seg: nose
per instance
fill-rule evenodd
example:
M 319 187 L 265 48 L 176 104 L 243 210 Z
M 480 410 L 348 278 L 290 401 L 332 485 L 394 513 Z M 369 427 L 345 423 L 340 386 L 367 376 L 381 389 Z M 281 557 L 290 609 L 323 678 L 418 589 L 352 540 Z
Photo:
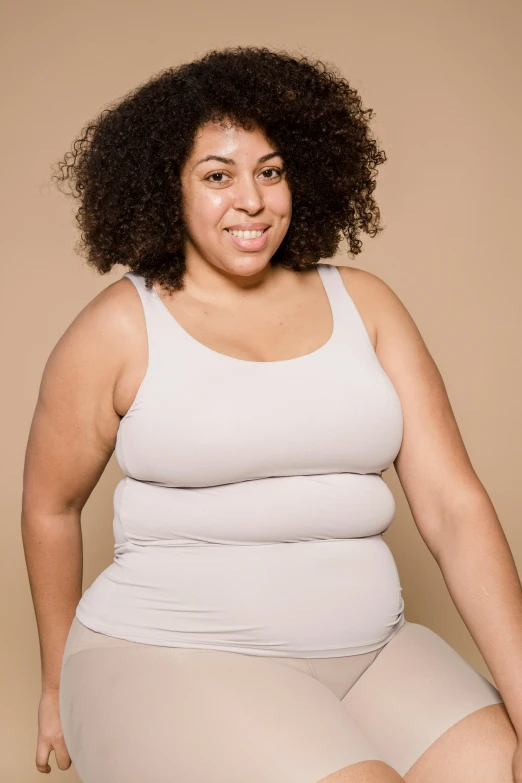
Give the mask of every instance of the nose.
M 264 205 L 263 195 L 262 197 L 261 187 L 252 176 L 246 174 L 242 177 L 238 178 L 234 188 L 234 194 L 233 205 L 236 210 L 243 210 L 249 213 L 256 213 L 262 209 Z

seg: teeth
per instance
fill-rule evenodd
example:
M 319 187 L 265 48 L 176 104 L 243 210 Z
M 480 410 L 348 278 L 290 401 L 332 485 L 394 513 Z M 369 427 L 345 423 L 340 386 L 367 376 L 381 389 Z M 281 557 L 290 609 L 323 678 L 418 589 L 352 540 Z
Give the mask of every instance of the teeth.
M 246 239 L 257 238 L 263 235 L 263 230 L 244 231 L 242 230 L 233 230 L 227 229 L 231 235 Z

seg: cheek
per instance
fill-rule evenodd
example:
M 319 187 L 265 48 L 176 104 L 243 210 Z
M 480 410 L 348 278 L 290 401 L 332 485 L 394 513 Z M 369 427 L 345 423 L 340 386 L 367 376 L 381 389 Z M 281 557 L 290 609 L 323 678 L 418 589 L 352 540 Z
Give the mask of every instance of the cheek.
M 290 217 L 292 210 L 292 201 L 290 192 L 288 188 L 284 188 L 278 189 L 274 188 L 270 195 L 270 197 L 265 200 L 266 205 L 273 213 L 283 217 Z
M 215 225 L 218 223 L 229 207 L 227 199 L 224 193 L 215 190 L 205 189 L 187 200 L 187 217 L 189 223 L 196 231 L 204 226 Z

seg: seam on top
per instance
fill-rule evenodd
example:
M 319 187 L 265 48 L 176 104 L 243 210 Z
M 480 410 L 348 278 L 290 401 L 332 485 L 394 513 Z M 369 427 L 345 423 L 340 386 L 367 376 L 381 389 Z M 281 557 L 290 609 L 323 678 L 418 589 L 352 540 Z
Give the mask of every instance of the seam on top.
M 120 422 L 119 427 L 120 452 L 121 462 L 122 462 L 121 466 L 126 477 L 131 475 L 130 469 L 126 454 L 125 441 L 125 422 L 128 420 L 124 417 Z M 128 411 L 126 417 L 134 405 L 137 398 L 136 397 Z
M 120 499 L 119 513 L 119 517 L 121 529 L 127 543 L 129 543 L 129 538 L 124 520 L 125 498 L 128 490 L 129 482 L 131 477 L 127 474 L 124 479 L 124 483 Z

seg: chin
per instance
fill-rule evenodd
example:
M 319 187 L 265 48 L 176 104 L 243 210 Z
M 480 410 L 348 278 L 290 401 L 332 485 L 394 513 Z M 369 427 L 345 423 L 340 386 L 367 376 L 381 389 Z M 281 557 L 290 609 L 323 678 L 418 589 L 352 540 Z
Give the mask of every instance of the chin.
M 244 257 L 238 257 L 232 260 L 228 260 L 223 263 L 224 268 L 234 273 L 247 275 L 254 274 L 270 265 L 270 258 L 252 257 Z

